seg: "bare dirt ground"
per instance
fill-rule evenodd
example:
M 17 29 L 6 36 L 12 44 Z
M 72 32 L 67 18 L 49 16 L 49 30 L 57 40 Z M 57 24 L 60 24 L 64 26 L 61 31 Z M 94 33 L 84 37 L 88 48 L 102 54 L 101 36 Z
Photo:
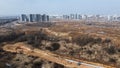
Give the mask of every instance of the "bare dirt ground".
M 2 47 L 0 50 L 1 50 L 0 53 L 0 59 L 1 57 L 0 62 L 0 68 L 67 68 L 65 66 L 55 63 L 52 62 L 48 60 L 46 60 L 42 58 L 35 56 L 25 54 L 14 52 L 2 50 Z M 8 48 L 7 50 L 9 50 Z M 11 49 L 11 46 L 10 47 Z
M 88 34 L 95 37 L 99 37 L 104 39 L 105 38 L 109 38 L 113 40 L 111 41 L 114 41 L 117 45 L 117 42 L 119 46 L 120 42 L 119 44 L 120 36 L 120 26 L 119 28 L 120 24 L 118 23 L 106 23 L 108 24 L 104 23 L 96 23 L 94 24 L 82 22 L 71 22 L 73 23 L 69 22 L 65 22 L 61 23 L 57 23 L 56 26 L 52 27 L 50 27 L 50 31 L 51 30 L 58 32 L 61 32 L 70 33 L 70 37 L 71 35 L 74 36 L 81 34 Z
M 17 25 L 16 27 L 12 28 L 5 28 L 1 29 L 2 32 L 0 36 L 0 42 L 1 46 L 4 46 L 8 44 L 14 44 L 19 42 L 23 42 L 30 45 L 27 47 L 36 48 L 37 48 L 46 52 L 48 51 L 58 55 L 71 57 L 75 59 L 81 59 L 85 61 L 96 63 L 99 63 L 103 65 L 114 66 L 112 67 L 119 68 L 120 66 L 120 32 L 119 23 L 116 24 L 112 23 L 113 24 L 105 23 L 94 23 L 76 22 L 57 22 L 59 23 L 54 23 L 54 25 L 48 24 L 47 25 L 45 24 L 41 26 L 41 25 L 37 23 L 31 24 L 25 24 Z M 37 59 L 34 59 L 34 57 L 31 59 L 27 59 L 30 60 L 31 60 L 28 65 L 24 65 L 23 63 L 19 64 L 19 62 L 26 62 L 28 61 L 23 59 L 19 59 L 22 60 L 18 62 L 14 61 L 15 56 L 20 57 L 25 56 L 25 59 L 28 58 L 29 58 L 29 56 L 22 54 L 18 54 L 7 52 L 4 51 L 4 52 L 0 52 L 1 56 L 2 55 L 4 56 L 1 58 L 6 61 L 4 61 L 5 66 L 13 65 L 13 67 L 15 63 L 16 68 L 20 66 L 18 65 L 23 66 L 19 68 L 35 68 L 33 62 Z M 50 60 L 46 59 L 44 61 L 41 57 L 40 63 L 42 63 L 37 66 L 40 67 L 39 65 L 51 67 L 49 68 L 55 68 L 56 65 L 61 68 L 62 68 L 66 65 L 63 66 L 58 64 L 57 65 L 55 61 L 54 63 L 53 61 L 49 63 Z M 8 62 L 8 59 L 6 58 L 4 59 L 4 57 L 6 54 L 10 54 L 10 56 L 8 56 L 8 58 L 14 56 L 13 59 Z M 1 59 L 0 61 L 3 62 Z M 48 67 L 44 67 L 46 68 Z M 7 34 L 4 34 L 5 33 Z M 4 54 L 5 52 L 5 55 Z M 38 60 L 38 57 L 37 58 Z M 11 63 L 13 64 L 10 64 Z
M 28 55 L 40 57 L 40 58 L 45 59 L 52 62 L 60 64 L 67 67 L 76 68 L 96 68 L 96 67 L 104 68 L 102 66 L 109 68 L 111 68 L 111 67 L 103 65 L 98 64 L 98 66 L 97 66 L 97 62 L 96 65 L 91 65 L 93 64 L 95 63 L 90 63 L 90 61 L 88 65 L 87 62 L 88 61 L 82 61 L 84 60 L 75 61 L 78 62 L 82 62 L 80 63 L 86 62 L 86 65 L 85 63 L 80 65 L 79 65 L 73 61 L 74 62 L 67 61 L 72 59 L 68 59 L 62 56 L 57 55 L 46 51 L 44 51 L 37 49 L 33 49 L 33 50 L 25 46 L 28 44 L 22 43 L 17 43 L 14 45 L 6 45 L 2 48 L 5 50 L 11 52 L 18 53 L 22 52 L 23 54 L 27 54 Z M 17 49 L 18 48 L 20 49 Z
M 87 44 L 87 46 L 82 46 L 81 49 L 83 50 L 80 50 L 82 52 L 78 53 L 77 54 L 80 54 L 80 57 L 85 58 L 89 60 L 105 63 L 107 63 L 109 66 L 111 62 L 111 60 L 115 60 L 115 62 L 112 62 L 112 64 L 115 63 L 115 65 L 118 65 L 118 68 L 119 68 L 119 63 L 120 65 L 119 60 L 120 60 L 119 57 L 120 59 L 119 55 L 120 41 L 120 27 L 119 29 L 120 24 L 118 23 L 90 23 L 80 22 L 82 23 L 76 22 L 73 23 L 69 22 L 64 22 L 62 23 L 56 23 L 56 25 L 57 26 L 53 27 L 48 28 L 52 31 L 55 31 L 57 33 L 59 32 L 68 34 L 68 36 L 66 36 L 66 38 L 70 37 L 73 38 L 81 36 L 85 36 L 84 35 L 87 37 L 88 36 L 95 38 L 101 38 L 102 40 L 109 39 L 111 40 L 111 43 L 106 43 L 108 44 L 104 43 L 91 44 Z M 107 50 L 114 49 L 110 51 L 114 51 L 117 52 L 113 54 L 109 54 L 113 52 L 107 53 L 104 51 L 108 49 L 107 48 L 109 49 Z M 87 53 L 84 52 L 88 51 L 86 52 L 90 51 L 92 51 L 91 54 L 90 56 L 90 52 L 89 52 L 88 56 Z M 78 50 L 77 52 L 79 52 L 79 50 L 80 49 L 75 49 Z M 72 54 L 75 56 L 76 54 Z M 74 51 L 76 52 L 77 51 L 73 50 Z M 63 37 L 65 38 L 65 36 Z M 60 28 L 61 27 L 63 28 Z

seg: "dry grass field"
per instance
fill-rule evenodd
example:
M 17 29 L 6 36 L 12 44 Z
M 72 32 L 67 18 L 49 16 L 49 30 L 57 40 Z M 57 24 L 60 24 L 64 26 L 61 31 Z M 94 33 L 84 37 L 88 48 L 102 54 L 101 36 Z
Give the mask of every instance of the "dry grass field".
M 43 23 L 41 26 L 41 23 L 36 23 L 32 24 L 30 23 L 18 25 L 16 27 L 12 28 L 1 28 L 0 31 L 1 31 L 0 36 L 0 42 L 1 46 L 3 46 L 7 44 L 14 44 L 19 42 L 23 42 L 30 45 L 34 48 L 37 48 L 44 51 L 47 51 L 60 55 L 73 58 L 74 59 L 80 59 L 91 62 L 96 63 L 104 64 L 110 66 L 112 66 L 118 68 L 120 67 L 120 26 L 119 28 L 120 24 L 118 23 L 87 23 L 82 21 L 80 22 L 61 21 L 63 22 L 57 22 L 46 24 L 48 23 Z

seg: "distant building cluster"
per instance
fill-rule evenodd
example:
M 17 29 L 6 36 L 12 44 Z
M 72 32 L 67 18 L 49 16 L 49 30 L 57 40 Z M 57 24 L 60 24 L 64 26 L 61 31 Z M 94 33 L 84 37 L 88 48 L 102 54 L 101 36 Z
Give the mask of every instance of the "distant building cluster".
M 68 15 L 63 15 L 63 19 L 74 20 L 78 20 L 82 19 L 82 16 L 78 14 L 72 14 Z
M 120 16 L 116 15 L 89 15 L 75 14 L 69 14 L 67 15 L 63 15 L 61 18 L 61 19 L 66 20 L 80 20 L 91 21 L 104 22 L 109 22 L 107 21 L 111 22 L 116 21 L 120 21 Z
M 21 21 L 24 22 L 48 22 L 49 20 L 49 15 L 43 14 L 44 15 L 38 14 L 33 14 L 25 15 L 27 14 L 22 14 L 21 17 Z

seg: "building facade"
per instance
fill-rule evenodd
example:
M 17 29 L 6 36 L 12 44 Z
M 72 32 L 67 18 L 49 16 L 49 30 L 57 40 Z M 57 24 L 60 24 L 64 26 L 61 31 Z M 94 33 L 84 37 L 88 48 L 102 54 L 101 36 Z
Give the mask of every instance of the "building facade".
M 25 15 L 27 14 L 22 14 L 21 17 L 21 21 L 24 22 L 49 22 L 49 15 L 43 14 L 44 15 L 38 14 L 33 14 Z

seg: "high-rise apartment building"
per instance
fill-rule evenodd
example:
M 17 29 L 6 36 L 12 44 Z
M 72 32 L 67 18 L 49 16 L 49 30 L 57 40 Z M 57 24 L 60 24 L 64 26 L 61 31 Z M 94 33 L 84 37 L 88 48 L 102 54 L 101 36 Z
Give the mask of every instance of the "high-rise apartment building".
M 49 16 L 47 14 L 47 21 L 49 21 Z
M 70 19 L 74 19 L 75 17 L 75 15 L 74 14 L 70 14 Z
M 36 14 L 36 22 L 42 22 L 42 15 L 40 14 Z
M 82 20 L 82 16 L 80 15 L 78 15 L 78 19 L 81 20 Z
M 42 21 L 45 22 L 46 20 L 46 15 L 44 13 L 42 16 Z
M 33 14 L 25 15 L 27 14 L 22 14 L 21 17 L 22 21 L 25 22 L 48 22 L 49 20 L 49 15 L 43 14 L 44 15 L 38 14 Z
M 29 18 L 30 16 L 30 22 L 36 22 L 36 14 L 30 14 Z
M 23 14 L 21 16 L 21 20 L 25 22 L 29 22 L 29 19 L 27 15 Z

